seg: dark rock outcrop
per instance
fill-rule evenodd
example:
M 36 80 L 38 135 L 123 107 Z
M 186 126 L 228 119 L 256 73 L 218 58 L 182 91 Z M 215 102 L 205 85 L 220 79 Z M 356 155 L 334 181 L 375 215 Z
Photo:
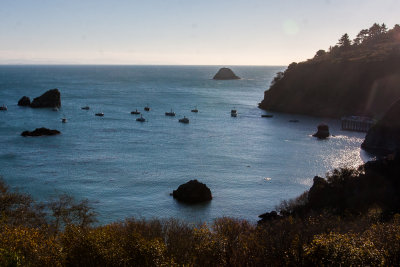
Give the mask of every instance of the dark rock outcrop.
M 190 181 L 186 183 L 179 186 L 178 189 L 173 191 L 173 197 L 180 201 L 191 204 L 199 203 L 207 201 L 209 201 L 212 199 L 212 195 L 210 189 L 204 184 L 195 180 L 190 180 Z
M 234 72 L 229 68 L 221 68 L 215 75 L 213 78 L 215 80 L 229 80 L 240 79 L 240 77 L 236 76 Z
M 25 136 L 23 137 L 30 136 L 35 136 L 33 137 L 40 136 L 48 136 L 57 135 L 61 133 L 57 130 L 52 130 L 47 128 L 41 127 L 43 128 L 38 128 L 33 131 L 25 131 L 21 133 L 21 136 Z
M 26 96 L 24 96 L 18 101 L 18 105 L 21 106 L 30 106 L 31 104 L 30 98 Z
M 330 133 L 329 132 L 329 126 L 325 124 L 321 124 L 317 126 L 317 131 L 314 135 L 313 133 L 313 137 L 318 137 L 316 138 L 323 139 L 329 137 Z
M 51 89 L 46 92 L 40 96 L 35 98 L 34 99 L 31 104 L 32 109 L 33 108 L 46 108 L 48 107 L 52 108 L 56 107 L 57 108 L 61 107 L 61 97 L 60 93 L 58 89 Z
M 385 114 L 382 119 L 377 122 L 377 124 L 370 128 L 361 147 L 368 152 L 380 155 L 383 155 L 395 152 L 400 150 L 400 100 L 396 101 Z

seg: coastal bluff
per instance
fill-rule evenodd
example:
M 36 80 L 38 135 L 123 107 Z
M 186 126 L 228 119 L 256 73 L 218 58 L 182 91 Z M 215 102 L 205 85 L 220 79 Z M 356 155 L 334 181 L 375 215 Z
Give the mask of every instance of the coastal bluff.
M 384 115 L 382 119 L 380 120 L 372 127 L 368 131 L 364 141 L 361 146 L 363 149 L 371 153 L 376 154 L 382 155 L 386 154 L 400 151 L 400 123 L 399 119 L 400 115 L 400 98 L 396 103 L 391 106 L 388 112 Z
M 240 77 L 239 77 L 229 68 L 223 67 L 225 68 L 220 68 L 218 72 L 217 72 L 213 78 L 215 80 L 231 80 L 240 79 Z
M 400 34 L 400 26 L 396 25 L 393 29 L 387 30 L 385 25 L 374 24 L 371 28 L 361 31 L 354 40 L 350 40 L 347 34 L 341 37 L 338 44 L 332 47 L 328 51 L 318 50 L 313 58 L 303 62 L 290 64 L 284 72 L 278 72 L 268 90 L 264 92 L 264 99 L 258 104 L 260 108 L 265 110 L 308 115 L 312 116 L 338 118 L 344 116 L 353 115 L 375 117 L 381 117 L 395 100 L 400 98 L 400 44 L 397 39 Z

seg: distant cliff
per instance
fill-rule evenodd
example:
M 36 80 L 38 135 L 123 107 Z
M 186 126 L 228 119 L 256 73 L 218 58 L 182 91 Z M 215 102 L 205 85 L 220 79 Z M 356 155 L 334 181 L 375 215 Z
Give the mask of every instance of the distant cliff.
M 344 34 L 339 40 L 338 44 L 329 48 L 329 51 L 320 50 L 316 53 L 315 57 L 304 62 L 290 64 L 286 70 L 278 73 L 272 82 L 269 90 L 265 91 L 263 100 L 258 106 L 266 110 L 329 117 L 340 117 L 344 115 L 356 115 L 381 116 L 393 102 L 400 98 L 400 25 L 395 25 L 393 29 L 387 30 L 385 25 L 374 24 L 371 28 L 362 30 L 354 40 L 350 40 L 348 35 Z

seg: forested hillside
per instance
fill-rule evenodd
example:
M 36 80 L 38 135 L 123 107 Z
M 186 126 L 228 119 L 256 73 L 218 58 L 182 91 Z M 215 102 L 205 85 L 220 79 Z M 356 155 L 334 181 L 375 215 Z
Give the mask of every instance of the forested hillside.
M 315 116 L 338 117 L 345 115 L 365 115 L 379 117 L 384 113 L 393 102 L 400 98 L 400 26 L 396 25 L 390 30 L 384 25 L 374 24 L 368 29 L 363 29 L 352 41 L 347 33 L 341 37 L 336 45 L 330 47 L 328 51 L 322 50 L 317 51 L 314 57 L 304 62 L 290 64 L 286 70 L 278 73 L 272 82 L 269 90 L 265 91 L 264 98 L 259 107 L 266 110 L 310 115 Z

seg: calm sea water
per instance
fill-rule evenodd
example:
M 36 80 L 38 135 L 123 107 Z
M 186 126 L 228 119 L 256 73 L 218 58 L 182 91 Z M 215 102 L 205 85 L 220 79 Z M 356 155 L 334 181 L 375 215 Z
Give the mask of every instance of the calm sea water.
M 231 67 L 242 80 L 226 81 L 215 81 L 211 79 L 218 69 L 214 66 L 0 66 L 0 104 L 8 105 L 8 111 L 0 112 L 0 173 L 8 184 L 32 195 L 35 199 L 44 201 L 61 193 L 68 193 L 79 199 L 86 198 L 90 200 L 99 214 L 100 223 L 105 223 L 130 217 L 145 218 L 179 218 L 190 222 L 211 221 L 217 217 L 228 216 L 256 221 L 259 214 L 272 209 L 284 199 L 293 198 L 309 188 L 315 175 L 322 175 L 336 167 L 357 166 L 369 157 L 359 150 L 365 134 L 341 131 L 338 120 L 274 113 L 274 118 L 260 118 L 264 112 L 257 107 L 276 72 L 281 71 L 285 67 Z M 192 179 L 199 179 L 211 188 L 214 199 L 208 204 L 189 206 L 177 202 L 169 194 L 180 185 Z M 16 106 L 19 98 L 25 95 L 33 98 L 52 88 L 60 88 L 62 99 L 62 108 L 57 112 L 50 109 L 33 109 Z M 54 137 L 22 138 L 20 132 L 45 127 L 61 130 L 62 134 Z M 310 136 L 320 122 L 326 122 L 335 136 L 325 140 L 318 140 Z M 143 113 L 148 122 L 140 123 L 129 112 L 136 109 L 142 110 L 148 104 L 152 111 Z M 190 125 L 179 124 L 177 119 L 184 116 L 190 118 Z M 172 108 L 177 113 L 177 117 L 165 117 L 164 113 Z M 238 118 L 229 117 L 231 108 L 238 109 Z M 104 112 L 104 117 L 94 117 L 95 112 Z M 198 115 L 189 111 L 196 106 L 199 110 Z M 85 105 L 91 106 L 89 111 L 80 109 Z M 61 123 L 61 117 L 67 117 L 68 123 Z M 298 119 L 299 123 L 289 123 L 289 119 Z

